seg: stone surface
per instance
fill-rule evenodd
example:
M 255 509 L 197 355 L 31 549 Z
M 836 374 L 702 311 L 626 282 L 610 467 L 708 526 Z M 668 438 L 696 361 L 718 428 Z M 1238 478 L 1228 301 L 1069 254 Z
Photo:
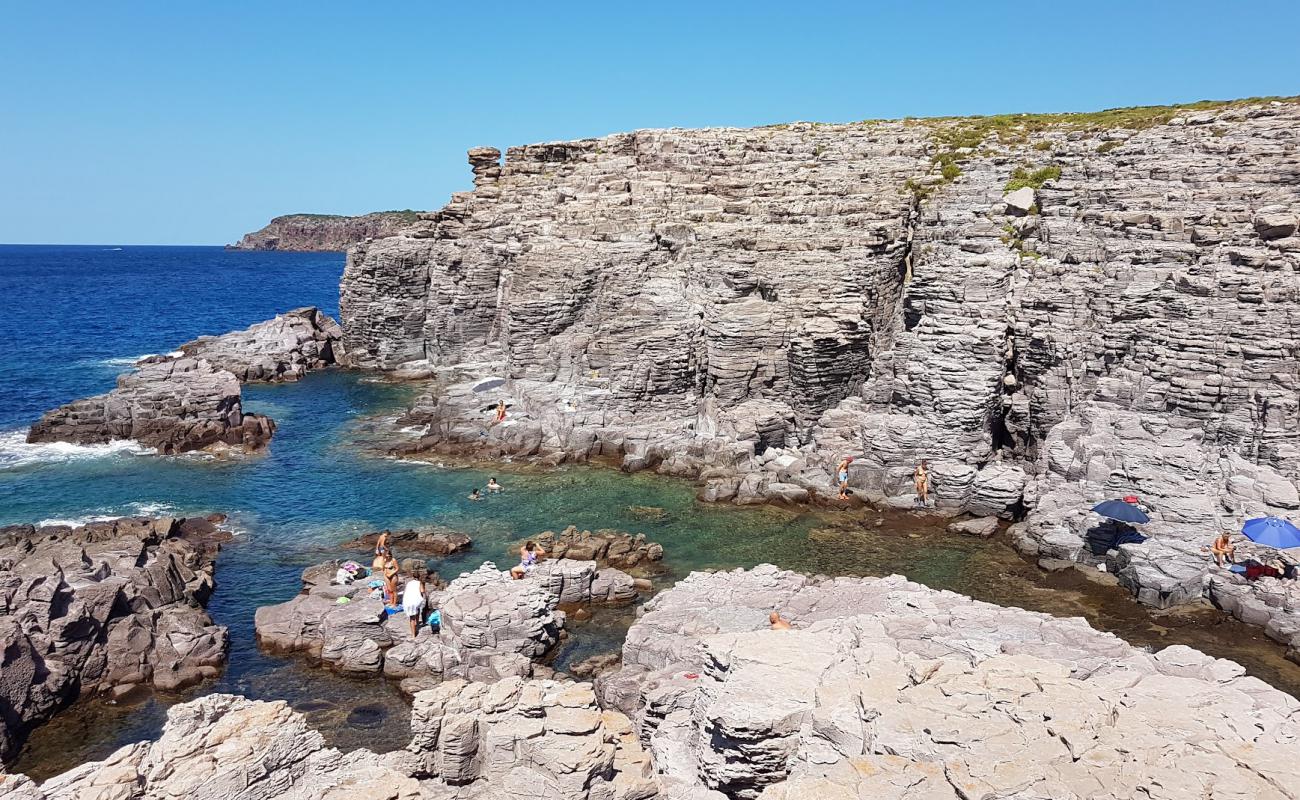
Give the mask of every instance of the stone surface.
M 341 343 L 342 331 L 338 323 L 315 307 L 305 307 L 290 311 L 242 330 L 215 336 L 205 336 L 179 346 L 181 357 L 204 359 L 218 368 L 232 373 L 242 382 L 282 382 L 300 380 L 308 371 L 333 365 L 345 356 Z M 144 363 L 173 360 L 175 356 L 160 356 L 147 359 Z
M 441 628 L 436 635 L 423 625 L 413 640 L 404 613 L 387 614 L 381 599 L 372 598 L 368 578 L 351 585 L 335 585 L 320 577 L 333 574 L 334 562 L 305 572 L 305 591 L 286 603 L 261 607 L 254 616 L 259 643 L 273 650 L 306 653 L 341 671 L 358 674 L 384 675 L 397 680 L 459 677 L 475 680 L 490 680 L 509 675 L 527 676 L 558 642 L 565 615 L 556 610 L 560 599 L 537 580 L 514 580 L 489 562 L 473 572 L 462 574 L 441 591 L 430 591 L 427 608 L 441 611 Z M 399 578 L 399 590 L 407 578 Z
M 377 800 L 422 800 L 418 781 L 386 765 L 384 757 L 362 749 L 345 754 L 324 746 L 321 735 L 307 726 L 305 719 L 282 702 L 251 701 L 237 696 L 215 694 L 171 707 L 160 739 L 125 746 L 101 762 L 88 763 L 44 782 L 38 787 L 20 776 L 0 776 L 0 796 L 26 800 L 127 800 L 138 798 L 188 798 L 192 800 L 341 800 L 350 796 Z
M 220 543 L 229 536 L 205 518 L 128 518 L 79 526 L 11 526 L 0 529 L 0 758 L 12 757 L 28 731 L 81 696 L 140 687 L 176 689 L 216 675 L 225 658 L 228 637 L 225 627 L 214 625 L 203 608 L 213 588 L 214 561 Z
M 950 523 L 946 528 L 949 533 L 987 538 L 993 536 L 998 530 L 998 521 L 996 517 L 979 517 L 977 518 Z
M 1179 645 L 1152 654 L 1090 628 L 1086 622 L 990 605 L 908 582 L 902 577 L 818 580 L 764 566 L 746 572 L 696 573 L 654 599 L 629 634 L 622 669 L 597 681 L 606 703 L 631 702 L 634 722 L 650 753 L 667 797 L 794 798 L 941 798 L 1004 797 L 1052 798 L 1233 796 L 1294 799 L 1294 749 L 1300 738 L 1300 702 L 1250 676 L 1239 666 Z M 795 629 L 769 630 L 767 615 L 776 608 Z
M 75 401 L 48 412 L 31 427 L 28 437 L 30 443 L 63 441 L 81 444 L 99 444 L 128 438 L 166 454 L 208 449 L 260 450 L 269 442 L 276 425 L 266 416 L 242 413 L 240 384 L 235 375 L 203 360 L 186 357 L 145 365 L 118 378 L 117 387 L 108 393 Z
M 236 244 L 228 245 L 228 249 L 245 250 L 308 251 L 344 251 L 354 244 L 371 239 L 393 235 L 416 219 L 417 213 L 409 210 L 377 212 L 358 216 L 311 214 L 293 214 L 276 217 L 264 228 L 244 235 Z

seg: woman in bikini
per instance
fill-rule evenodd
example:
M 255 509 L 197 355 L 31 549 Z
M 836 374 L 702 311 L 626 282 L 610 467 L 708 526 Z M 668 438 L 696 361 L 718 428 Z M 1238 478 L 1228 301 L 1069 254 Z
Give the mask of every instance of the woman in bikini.
M 917 498 L 921 506 L 925 507 L 928 506 L 928 460 L 922 459 L 914 471 L 914 485 Z

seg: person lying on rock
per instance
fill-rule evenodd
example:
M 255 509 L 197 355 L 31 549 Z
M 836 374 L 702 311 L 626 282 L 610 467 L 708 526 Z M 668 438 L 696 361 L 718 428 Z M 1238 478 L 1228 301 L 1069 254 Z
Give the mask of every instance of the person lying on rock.
M 777 611 L 772 611 L 769 616 L 770 629 L 775 630 L 791 630 L 792 628 L 789 622 L 783 619 Z
M 917 500 L 922 507 L 928 507 L 929 476 L 928 469 L 928 461 L 923 458 L 914 470 L 914 484 Z
M 511 568 L 510 573 L 513 578 L 517 580 L 524 577 L 535 569 L 538 559 L 546 555 L 544 550 L 534 542 L 529 539 L 520 549 L 521 563 Z
M 426 604 L 426 593 L 422 582 L 413 578 L 406 583 L 402 599 L 402 608 L 408 619 L 410 627 L 412 638 L 416 638 L 420 621 Z
M 1221 532 L 1211 545 L 1211 551 L 1219 567 L 1225 566 L 1225 561 L 1228 563 L 1234 563 L 1235 547 L 1231 540 L 1231 534 L 1227 532 Z
M 487 489 L 489 493 L 494 493 L 501 492 L 503 488 L 494 477 L 491 477 L 487 485 Z

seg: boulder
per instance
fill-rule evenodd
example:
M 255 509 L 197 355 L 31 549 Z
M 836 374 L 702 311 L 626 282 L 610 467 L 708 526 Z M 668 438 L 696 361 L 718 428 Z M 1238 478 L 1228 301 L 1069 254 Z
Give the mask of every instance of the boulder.
M 998 530 L 998 521 L 996 517 L 981 517 L 950 523 L 947 527 L 948 533 L 986 538 L 993 536 Z
M 1037 193 L 1033 188 L 1025 186 L 1007 193 L 1002 197 L 1009 215 L 1023 216 L 1027 214 L 1037 205 Z

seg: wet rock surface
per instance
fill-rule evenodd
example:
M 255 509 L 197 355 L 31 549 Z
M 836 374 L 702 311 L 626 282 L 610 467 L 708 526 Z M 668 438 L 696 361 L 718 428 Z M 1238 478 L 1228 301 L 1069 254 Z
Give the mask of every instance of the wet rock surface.
M 214 561 L 220 544 L 230 536 L 204 518 L 126 518 L 80 526 L 10 526 L 0 529 L 0 757 L 10 758 L 28 731 L 83 695 L 124 694 L 136 688 L 177 689 L 216 675 L 225 659 L 228 638 L 225 627 L 215 625 L 203 608 L 213 588 Z

